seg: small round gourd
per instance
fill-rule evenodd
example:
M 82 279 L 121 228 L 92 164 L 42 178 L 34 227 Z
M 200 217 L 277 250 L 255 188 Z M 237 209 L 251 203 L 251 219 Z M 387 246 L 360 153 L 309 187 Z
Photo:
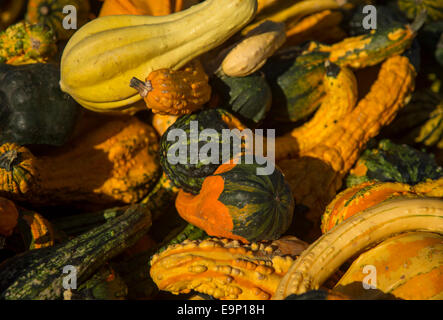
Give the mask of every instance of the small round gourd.
M 226 163 L 222 165 L 210 176 L 205 179 L 199 194 L 195 196 L 180 190 L 176 200 L 176 207 L 181 217 L 190 223 L 206 231 L 208 235 L 240 240 L 244 242 L 266 240 L 274 240 L 280 238 L 287 230 L 291 224 L 294 212 L 294 200 L 290 188 L 281 171 L 276 167 L 272 174 L 264 175 L 257 174 L 257 169 L 265 167 L 255 162 L 251 164 L 238 163 L 240 164 Z

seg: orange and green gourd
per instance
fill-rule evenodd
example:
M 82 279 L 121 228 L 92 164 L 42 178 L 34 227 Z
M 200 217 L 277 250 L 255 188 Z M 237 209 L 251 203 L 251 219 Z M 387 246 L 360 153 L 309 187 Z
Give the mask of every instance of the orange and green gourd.
M 381 182 L 373 180 L 349 187 L 338 194 L 328 205 L 321 219 L 321 228 L 323 233 L 325 233 L 338 224 L 357 213 L 365 210 L 384 201 L 399 197 L 413 198 L 422 197 L 432 197 L 439 198 L 443 197 L 443 177 L 435 180 L 429 180 L 413 185 L 397 182 Z
M 346 179 L 346 187 L 354 186 L 366 181 L 374 180 L 384 182 L 396 182 L 414 185 L 427 180 L 434 180 L 443 177 L 443 168 L 437 165 L 432 155 L 415 149 L 407 145 L 398 145 L 386 139 L 382 139 L 374 148 L 369 148 L 364 151 L 351 171 Z
M 74 32 L 88 21 L 90 16 L 90 4 L 88 0 L 30 0 L 28 3 L 25 19 L 30 23 L 44 25 L 52 29 L 58 41 L 59 40 L 67 40 Z M 64 13 L 65 7 L 70 6 L 75 7 L 76 25 L 77 29 L 65 28 L 63 24 L 68 15 L 74 13 L 70 10 Z M 72 23 L 72 18 L 66 20 Z
M 19 211 L 20 215 L 19 218 L 18 229 L 26 248 L 29 250 L 39 249 L 53 246 L 56 242 L 56 234 L 54 229 L 51 223 L 40 214 L 36 212 L 20 208 Z
M 205 178 L 199 194 L 193 195 L 180 190 L 176 200 L 176 208 L 182 218 L 192 224 L 206 231 L 207 235 L 240 240 L 244 242 L 267 240 L 275 240 L 282 236 L 287 230 L 291 224 L 294 212 L 294 202 L 292 193 L 281 171 L 276 167 L 272 174 L 262 175 L 257 174 L 257 169 L 265 167 L 263 165 L 238 163 L 227 163 L 219 166 L 213 174 Z
M 417 232 L 407 232 L 388 239 L 371 249 L 361 254 L 352 264 L 334 288 L 335 291 L 359 300 L 376 299 L 434 300 L 441 300 L 443 296 L 443 236 L 437 233 Z M 377 290 L 365 289 L 363 285 L 366 276 L 365 267 L 369 265 L 375 267 L 376 275 L 376 283 L 371 283 Z
M 415 196 L 410 185 L 401 183 L 382 182 L 370 181 L 346 189 L 338 194 L 331 203 L 327 206 L 322 218 L 322 223 L 321 228 L 323 233 L 325 233 L 341 222 L 357 213 L 362 211 L 384 201 L 394 197 L 409 196 Z
M 236 129 L 243 130 L 245 127 L 239 120 L 228 111 L 223 109 L 204 109 L 197 112 L 179 117 L 168 129 L 162 136 L 160 142 L 160 163 L 164 171 L 175 186 L 182 189 L 186 192 L 194 194 L 198 194 L 205 178 L 213 173 L 223 161 L 223 152 L 229 150 L 231 155 L 235 151 L 230 141 L 225 141 L 222 132 L 226 129 Z M 200 137 L 198 133 L 205 129 L 211 129 L 218 133 L 211 138 L 211 142 L 216 143 L 219 149 L 218 159 L 218 163 L 211 163 L 194 157 L 200 153 L 200 149 L 207 143 L 208 138 Z M 183 157 L 178 163 L 173 163 L 168 155 L 172 151 L 174 156 Z M 186 136 L 177 137 L 172 135 L 177 128 L 186 132 Z M 176 151 L 186 147 L 186 155 Z M 191 150 L 190 145 L 194 145 L 197 150 Z M 177 148 L 175 152 L 172 148 Z M 191 127 L 192 123 L 195 127 Z
M 56 53 L 57 49 L 53 31 L 43 26 L 36 24 L 32 24 L 22 21 L 9 27 L 4 31 L 0 33 L 0 63 L 4 63 L 14 65 L 28 64 L 41 62 L 45 62 Z
M 192 290 L 210 295 L 217 299 L 226 300 L 269 300 L 274 293 L 282 277 L 293 262 L 296 256 L 280 253 L 278 247 L 268 243 L 261 243 L 241 244 L 237 241 L 219 238 L 210 238 L 205 240 L 187 241 L 168 247 L 165 251 L 153 256 L 150 262 L 150 275 L 160 290 L 168 291 L 175 294 L 188 293 Z
M 389 57 L 402 53 L 410 47 L 419 30 L 423 24 L 426 17 L 426 13 L 422 12 L 416 16 L 415 21 L 410 24 L 399 27 L 395 26 L 373 30 L 367 34 L 347 38 L 340 42 L 331 45 L 327 45 L 316 42 L 309 43 L 305 53 L 320 52 L 327 53 L 326 59 L 341 66 L 347 66 L 358 69 L 376 65 Z
M 166 115 L 179 115 L 191 113 L 203 107 L 204 104 L 210 100 L 211 94 L 211 88 L 208 83 L 209 79 L 205 72 L 202 65 L 198 60 L 194 60 L 182 69 L 178 70 L 168 69 L 162 69 L 156 70 L 150 73 L 144 82 L 134 77 L 130 82 L 130 86 L 138 91 L 145 101 L 147 106 L 155 113 Z
M 270 59 L 263 69 L 272 91 L 272 104 L 270 112 L 270 117 L 278 121 L 287 122 L 295 122 L 299 120 L 304 119 L 313 113 L 320 105 L 325 94 L 323 86 L 323 82 L 325 71 L 324 62 L 328 54 L 321 52 L 313 52 L 309 54 L 299 56 L 294 60 L 276 57 Z M 289 67 L 285 66 L 290 63 Z
M 419 15 L 411 25 L 397 26 L 378 29 L 364 35 L 347 38 L 332 45 L 323 44 L 313 41 L 308 44 L 306 50 L 299 56 L 295 60 L 289 68 L 285 67 L 285 62 L 281 62 L 277 58 L 265 67 L 265 72 L 272 89 L 273 101 L 271 116 L 277 121 L 297 121 L 305 118 L 314 112 L 321 104 L 326 92 L 323 82 L 325 72 L 324 63 L 328 61 L 343 67 L 350 67 L 358 69 L 376 65 L 388 58 L 402 53 L 411 46 L 417 32 L 424 20 L 424 15 Z

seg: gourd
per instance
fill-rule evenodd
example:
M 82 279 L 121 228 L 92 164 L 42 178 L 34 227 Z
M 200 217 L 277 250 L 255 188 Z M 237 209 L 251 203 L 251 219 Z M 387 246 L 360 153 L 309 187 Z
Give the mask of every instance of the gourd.
M 400 197 L 443 197 L 443 178 L 435 180 L 428 180 L 415 185 L 411 185 L 398 182 L 388 182 L 368 181 L 348 188 L 339 193 L 327 206 L 321 220 L 322 222 L 321 229 L 324 234 L 334 226 L 353 215 L 374 205 L 393 198 Z
M 257 175 L 257 169 L 265 167 L 256 163 L 250 164 L 241 163 L 237 164 L 226 163 L 219 166 L 215 172 L 204 180 L 199 194 L 194 196 L 181 190 L 176 199 L 176 208 L 182 218 L 192 224 L 206 231 L 207 235 L 240 240 L 244 242 L 278 239 L 289 227 L 292 221 L 294 209 L 293 195 L 280 170 L 276 167 L 272 173 L 265 175 Z
M 440 1 L 436 0 L 419 0 L 421 1 L 413 0 L 397 0 L 397 4 L 400 10 L 404 12 L 409 19 L 413 19 L 417 14 L 419 12 L 424 9 L 427 11 L 428 16 L 428 20 L 439 20 L 443 19 L 443 5 Z
M 120 216 L 128 209 L 128 206 L 123 206 L 119 207 L 107 208 L 106 209 L 98 211 L 83 213 L 77 213 L 73 215 L 64 216 L 51 219 L 51 222 L 57 230 L 61 231 L 68 236 L 71 237 L 79 235 L 103 224 L 110 220 Z M 169 205 L 174 202 L 179 190 L 172 185 L 170 180 L 163 173 L 149 193 L 139 202 L 146 206 L 152 213 L 152 220 L 157 223 L 157 229 L 159 229 L 158 220 L 164 219 L 171 220 L 171 216 L 177 215 L 175 208 L 176 207 Z
M 75 7 L 76 19 L 76 27 L 79 28 L 89 20 L 90 8 L 90 4 L 88 0 L 30 0 L 27 6 L 27 10 L 25 18 L 28 23 L 45 25 L 51 28 L 55 34 L 58 40 L 67 40 L 77 29 L 65 28 L 63 24 L 65 17 L 72 11 L 64 12 L 64 8 L 69 5 Z
M 177 1 L 167 0 L 105 0 L 100 10 L 99 16 L 118 15 L 130 14 L 133 15 L 148 15 L 159 16 L 171 14 L 171 13 L 180 11 L 198 3 L 198 0 L 181 0 Z M 174 1 L 176 5 L 173 5 Z
M 56 242 L 56 232 L 52 224 L 40 214 L 36 212 L 22 208 L 19 208 L 19 218 L 17 228 L 26 250 L 31 250 L 44 248 L 48 247 L 52 247 Z
M 150 262 L 151 267 L 150 274 L 160 290 L 170 291 L 174 294 L 188 293 L 192 290 L 210 295 L 217 299 L 230 300 L 267 300 L 271 298 L 279 282 L 294 260 L 295 256 L 281 254 L 277 248 L 270 243 L 252 243 L 248 245 L 242 244 L 235 240 L 215 238 L 210 238 L 202 241 L 192 241 L 186 240 L 180 244 L 171 246 L 161 253 L 153 256 Z
M 164 134 L 169 127 L 176 121 L 179 116 L 175 115 L 166 115 L 158 114 L 158 113 L 153 115 L 152 120 L 152 125 L 157 132 L 160 137 Z
M 326 61 L 324 68 L 326 72 L 323 77 L 322 84 L 326 94 L 319 108 L 311 119 L 300 126 L 294 129 L 288 134 L 276 139 L 276 145 L 283 147 L 277 152 L 276 159 L 280 158 L 280 154 L 287 145 L 290 149 L 295 144 L 288 144 L 284 143 L 285 139 L 298 140 L 296 145 L 298 154 L 302 154 L 325 139 L 329 133 L 329 129 L 353 110 L 357 102 L 358 94 L 356 77 L 350 69 L 345 67 L 341 68 L 333 63 Z M 289 151 L 285 156 L 289 158 L 297 155 Z
M 271 107 L 272 101 L 272 93 L 270 87 L 262 73 L 257 72 L 244 77 L 230 77 L 222 74 L 218 74 L 212 78 L 210 83 L 219 99 L 217 107 L 227 109 L 237 117 L 250 128 L 254 127 L 262 123 Z
M 334 124 L 322 129 L 322 139 L 318 143 L 310 145 L 309 150 L 298 152 L 298 145 L 309 145 L 308 139 L 303 143 L 303 136 L 297 139 L 286 136 L 275 139 L 275 156 L 278 166 L 283 172 L 290 186 L 295 198 L 296 203 L 306 206 L 310 210 L 302 216 L 306 223 L 314 224 L 309 229 L 311 234 L 306 234 L 307 229 L 302 221 L 298 221 L 296 215 L 295 224 L 300 226 L 299 233 L 304 235 L 306 239 L 315 239 L 320 228 L 320 217 L 326 206 L 334 197 L 342 184 L 342 180 L 351 168 L 370 139 L 378 134 L 381 128 L 391 122 L 397 113 L 407 102 L 414 88 L 415 71 L 408 58 L 399 56 L 393 56 L 385 61 L 382 65 L 377 78 L 364 98 L 349 112 Z M 385 88 L 391 88 L 388 95 Z M 288 153 L 291 157 L 287 158 Z
M 6 237 L 11 235 L 18 222 L 18 215 L 19 217 L 18 211 L 14 203 L 6 198 L 0 197 L 0 236 Z
M 232 77 L 242 77 L 250 75 L 261 68 L 266 63 L 267 59 L 271 56 L 282 46 L 286 39 L 286 36 L 284 30 L 284 24 L 278 24 L 271 21 L 266 21 L 251 31 L 229 51 L 223 60 L 221 66 L 223 73 Z
M 297 57 L 293 65 L 283 72 L 278 71 L 278 65 L 270 63 L 265 72 L 273 90 L 273 99 L 272 114 L 273 118 L 279 121 L 297 121 L 306 117 L 314 112 L 320 105 L 325 92 L 322 82 L 324 74 L 324 62 L 328 60 L 342 67 L 362 68 L 375 65 L 390 57 L 403 52 L 412 44 L 418 30 L 423 22 L 424 16 L 420 14 L 411 25 L 380 29 L 365 35 L 347 38 L 342 41 L 332 45 L 321 44 L 316 42 L 310 42 L 302 55 Z
M 87 232 L 59 246 L 28 251 L 7 260 L 0 267 L 0 299 L 62 299 L 64 295 L 69 296 L 69 291 L 64 293 L 63 280 L 64 274 L 63 269 L 67 264 L 76 267 L 78 283 L 79 286 L 92 275 L 99 268 L 110 259 L 116 256 L 137 241 L 151 227 L 151 215 L 149 210 L 142 205 L 133 205 L 123 215 Z
M 443 201 L 439 199 L 422 198 L 420 199 L 394 199 L 372 207 L 349 218 L 322 236 L 308 247 L 292 265 L 279 284 L 273 299 L 283 299 L 291 294 L 301 294 L 316 289 L 338 268 L 346 261 L 366 248 L 392 236 L 404 232 L 423 231 L 428 232 L 443 233 Z
M 174 202 L 179 190 L 172 182 L 163 171 L 158 181 L 146 197 L 141 200 L 141 203 L 145 204 L 153 213 L 153 219 L 154 221 L 159 217 L 163 215 L 167 215 L 172 212 L 176 213 L 174 206 L 169 205 Z
M 320 105 L 324 97 L 323 80 L 325 71 L 324 67 L 324 63 L 327 53 L 314 53 L 299 56 L 295 59 L 287 59 L 278 57 L 274 59 L 270 59 L 263 69 L 272 91 L 272 103 L 270 117 L 278 121 L 285 122 L 294 122 L 304 119 L 313 113 Z
M 426 12 L 421 12 L 410 25 L 396 26 L 374 30 L 367 34 L 347 38 L 342 41 L 332 45 L 328 45 L 312 42 L 308 46 L 306 52 L 310 53 L 314 51 L 328 54 L 326 58 L 332 62 L 342 66 L 349 66 L 355 68 L 362 68 L 375 65 L 381 62 L 387 58 L 394 55 L 403 53 L 406 49 L 410 47 L 418 31 L 423 24 L 426 17 Z
M 253 18 L 257 5 L 256 0 L 209 0 L 182 11 L 170 15 L 158 17 L 130 15 L 124 15 L 101 17 L 95 19 L 77 31 L 69 41 L 64 50 L 61 61 L 61 89 L 69 94 L 84 107 L 100 112 L 132 110 L 130 105 L 142 99 L 137 91 L 129 86 L 130 79 L 134 77 L 143 79 L 153 71 L 165 68 L 177 70 L 203 53 L 216 47 L 224 42 Z
M 401 111 L 391 125 L 383 131 L 384 136 L 388 137 L 397 141 L 408 144 L 428 147 L 435 146 L 443 148 L 443 103 L 440 95 L 429 90 L 422 90 L 414 92 L 411 102 Z
M 65 144 L 72 135 L 81 111 L 80 107 L 71 97 L 60 90 L 58 85 L 59 79 L 59 68 L 54 65 L 36 63 L 22 66 L 15 66 L 0 64 L 0 124 L 1 128 L 0 135 L 0 143 L 13 142 L 20 144 L 44 144 L 58 146 Z
M 343 221 L 355 214 L 391 198 L 397 197 L 414 196 L 413 188 L 409 184 L 386 182 L 368 181 L 345 189 L 341 192 L 329 203 L 324 212 L 321 219 L 321 227 L 322 233 L 325 233 Z
M 340 11 L 324 10 L 310 15 L 304 18 L 292 25 L 288 25 L 286 28 L 286 35 L 287 39 L 284 46 L 286 47 L 299 45 L 307 41 L 318 41 L 324 43 L 334 43 L 343 40 L 347 35 L 344 30 L 341 29 L 340 24 L 343 19 L 343 15 Z
M 174 185 L 189 193 L 198 194 L 205 177 L 211 175 L 225 159 L 230 159 L 233 152 L 233 146 L 228 138 L 223 137 L 222 130 L 233 128 L 240 129 L 244 128 L 240 121 L 230 113 L 223 109 L 205 109 L 198 112 L 180 117 L 176 121 L 162 136 L 160 142 L 160 163 L 164 171 Z M 212 163 L 201 159 L 195 158 L 208 140 L 217 145 L 219 150 L 218 159 L 217 163 Z M 215 130 L 213 136 L 209 139 L 198 134 L 205 129 L 210 129 Z M 177 136 L 175 133 L 177 129 L 183 130 L 184 134 Z M 177 155 L 177 149 L 186 148 L 186 153 L 182 152 Z M 173 156 L 181 158 L 178 162 L 172 159 Z M 196 148 L 189 146 L 193 144 Z M 224 155 L 227 151 L 231 153 Z
M 25 0 L 11 0 L 7 1 L 2 1 L 2 3 L 0 6 L 0 30 L 2 30 L 6 28 L 13 23 L 14 23 L 24 8 L 25 6 Z
M 275 10 L 265 11 L 258 15 L 254 21 L 241 31 L 245 34 L 267 20 L 275 22 L 285 22 L 286 24 L 291 23 L 293 24 L 303 17 L 310 14 L 328 9 L 337 9 L 341 6 L 335 1 L 327 0 L 319 0 L 315 1 L 305 0 L 306 1 L 290 2 L 289 7 L 286 3 L 282 3 L 281 7 L 277 6 Z
M 422 232 L 408 232 L 390 238 L 373 248 L 363 253 L 354 261 L 345 274 L 335 286 L 333 290 L 357 299 L 381 299 L 390 297 L 394 299 L 417 300 L 431 300 L 440 299 L 443 295 L 443 267 L 442 263 L 443 253 L 443 236 L 439 234 Z M 375 267 L 377 271 L 377 277 L 376 290 L 365 290 L 363 286 L 363 279 L 365 275 L 362 271 L 367 264 Z
M 158 159 L 158 141 L 153 128 L 132 117 L 122 117 L 105 119 L 101 117 L 91 116 L 91 118 L 85 118 L 78 132 L 70 143 L 61 148 L 40 156 L 32 154 L 27 148 L 11 143 L 6 143 L 0 146 L 0 171 L 1 181 L 0 194 L 9 198 L 26 202 L 35 206 L 63 204 L 69 203 L 73 206 L 78 205 L 83 207 L 96 206 L 100 208 L 105 205 L 109 207 L 118 204 L 136 202 L 142 199 L 155 184 L 160 175 Z
M 258 5 L 257 9 L 257 13 L 259 13 L 264 10 L 268 9 L 268 8 L 273 6 L 282 1 L 280 0 L 257 0 Z
M 428 179 L 434 180 L 443 177 L 443 169 L 437 165 L 432 155 L 420 151 L 406 145 L 397 145 L 386 139 L 380 141 L 376 147 L 371 149 L 366 149 L 360 157 L 346 179 L 346 186 L 353 186 L 365 181 L 375 180 L 383 182 L 398 182 L 413 185 L 427 180 Z
M 32 24 L 22 21 L 8 27 L 5 31 L 0 32 L 0 63 L 16 65 L 45 62 L 56 53 L 57 48 L 55 42 L 53 31 L 43 26 L 35 24 Z
M 123 279 L 128 288 L 128 299 L 151 299 L 157 296 L 159 290 L 150 275 L 150 268 L 149 261 L 154 254 L 164 251 L 168 246 L 179 243 L 186 240 L 202 240 L 208 237 L 204 231 L 187 223 L 179 217 L 176 213 L 163 215 L 153 222 L 157 228 L 152 228 L 146 236 L 140 239 L 147 238 L 152 239 L 148 245 L 144 244 L 144 249 L 140 250 L 129 248 L 117 259 L 111 262 L 112 266 Z
M 194 60 L 181 70 L 162 69 L 156 70 L 150 73 L 144 82 L 134 77 L 130 82 L 130 86 L 138 91 L 148 107 L 155 113 L 159 113 L 165 115 L 179 115 L 191 113 L 201 108 L 211 98 L 211 88 L 208 83 L 209 79 L 205 72 L 202 65 L 198 60 Z

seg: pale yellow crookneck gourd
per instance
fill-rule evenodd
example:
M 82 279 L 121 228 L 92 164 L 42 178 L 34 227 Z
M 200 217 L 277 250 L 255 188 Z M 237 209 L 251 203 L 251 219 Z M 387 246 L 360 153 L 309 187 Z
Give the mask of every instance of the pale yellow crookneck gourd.
M 84 107 L 97 112 L 110 112 L 114 111 L 127 112 L 135 111 L 133 104 L 141 99 L 137 91 L 129 86 L 132 77 L 144 79 L 153 71 L 163 68 L 178 69 L 203 53 L 220 45 L 249 22 L 254 17 L 257 7 L 257 0 L 207 0 L 186 10 L 165 16 L 151 16 L 123 15 L 99 17 L 85 25 L 73 35 L 64 50 L 61 61 L 61 76 L 60 87 Z M 137 108 L 144 108 L 141 103 Z
M 352 216 L 330 230 L 309 246 L 292 265 L 281 281 L 273 299 L 283 299 L 290 294 L 298 294 L 317 289 L 346 261 L 367 248 L 395 235 L 406 232 L 425 231 L 443 234 L 443 200 L 431 198 L 410 199 L 406 198 L 399 198 L 387 201 Z

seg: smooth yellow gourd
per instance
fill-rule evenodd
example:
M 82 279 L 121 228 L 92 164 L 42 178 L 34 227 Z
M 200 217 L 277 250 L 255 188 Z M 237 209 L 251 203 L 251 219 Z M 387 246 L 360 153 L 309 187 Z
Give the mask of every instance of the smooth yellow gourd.
M 129 86 L 132 77 L 144 79 L 154 70 L 163 68 L 178 69 L 201 54 L 218 46 L 249 22 L 254 17 L 257 7 L 257 0 L 207 0 L 186 10 L 165 16 L 153 16 L 121 15 L 100 17 L 85 25 L 73 35 L 64 50 L 61 62 L 61 77 L 60 86 L 62 90 L 68 93 L 79 103 L 86 108 L 101 112 L 133 110 L 131 105 L 141 99 L 137 91 Z

